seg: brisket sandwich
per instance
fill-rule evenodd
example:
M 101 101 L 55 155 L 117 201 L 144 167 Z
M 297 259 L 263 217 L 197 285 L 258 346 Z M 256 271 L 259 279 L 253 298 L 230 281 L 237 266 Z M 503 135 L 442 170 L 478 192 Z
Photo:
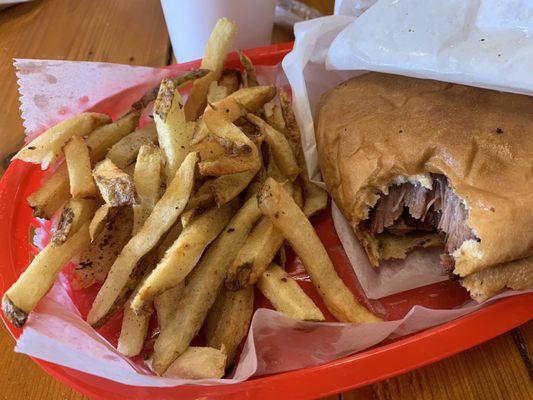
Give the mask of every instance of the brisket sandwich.
M 533 97 L 506 93 L 441 82 L 376 73 L 368 73 L 344 83 L 324 94 L 318 107 L 316 136 L 321 169 L 327 188 L 344 215 L 350 222 L 372 265 L 378 267 L 381 260 L 403 258 L 416 247 L 443 246 L 442 265 L 451 276 L 458 278 L 476 301 L 484 300 L 504 288 L 521 289 L 533 286 Z

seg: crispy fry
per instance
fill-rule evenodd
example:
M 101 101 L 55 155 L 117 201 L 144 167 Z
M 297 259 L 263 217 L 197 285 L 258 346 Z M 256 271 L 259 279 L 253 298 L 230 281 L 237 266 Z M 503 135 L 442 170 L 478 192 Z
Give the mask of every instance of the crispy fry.
M 177 89 L 187 84 L 196 79 L 201 78 L 206 75 L 211 71 L 204 69 L 197 69 L 195 70 L 188 71 L 176 77 L 169 78 Z M 132 105 L 132 110 L 141 110 L 147 107 L 149 103 L 150 103 L 156 99 L 160 88 L 159 84 L 146 92 L 141 99 L 140 99 Z
M 302 209 L 304 208 L 304 203 L 302 189 L 301 185 L 299 181 L 295 181 L 294 183 L 293 181 L 293 198 L 296 204 Z M 311 216 L 306 214 L 307 218 L 308 217 Z M 305 210 L 304 209 L 304 213 L 305 215 Z
M 268 103 L 270 104 L 265 104 L 264 111 L 265 109 L 265 117 L 268 124 L 278 131 L 286 135 L 286 128 L 285 123 L 281 109 L 278 104 L 274 104 Z
M 35 307 L 41 298 L 45 296 L 52 286 L 59 272 L 67 262 L 89 245 L 89 240 L 88 221 L 75 233 L 62 244 L 56 246 L 52 241 L 39 253 L 35 257 L 27 268 L 18 279 L 7 291 L 4 295 L 2 303 L 4 315 L 17 327 L 20 328 L 25 324 L 28 315 Z
M 27 200 L 29 205 L 34 209 L 34 215 L 40 217 L 50 219 L 52 216 L 69 197 L 70 193 L 68 174 L 66 164 L 61 164 L 55 172 L 46 179 L 38 190 L 29 196 Z M 92 164 L 102 160 L 108 148 L 109 147 L 133 130 L 137 123 L 139 116 L 133 113 L 125 116 L 117 121 L 101 127 L 93 131 L 86 140 L 91 158 Z
M 161 156 L 159 148 L 151 144 L 145 144 L 140 147 L 134 172 L 134 184 L 137 195 L 139 199 L 139 204 L 133 205 L 134 219 L 134 224 L 133 231 L 135 235 L 151 212 L 154 206 L 159 199 L 160 188 L 161 184 Z
M 31 194 L 27 199 L 28 204 L 33 210 L 33 215 L 36 217 L 51 219 L 54 214 L 64 203 L 70 197 L 70 189 L 67 169 L 66 164 L 61 164 L 55 172 L 45 179 L 38 190 Z
M 253 285 L 238 291 L 227 291 L 223 287 L 218 296 L 207 317 L 205 333 L 207 344 L 208 346 L 219 349 L 224 349 L 227 355 L 226 366 L 229 366 L 234 360 L 238 346 L 246 335 L 248 330 L 253 313 L 253 308 L 254 290 Z
M 90 236 L 92 241 L 100 234 L 109 218 L 112 213 L 113 208 L 107 204 L 103 204 L 96 210 L 90 223 L 89 230 Z
M 138 124 L 140 116 L 140 112 L 130 112 L 111 123 L 94 130 L 87 138 L 86 142 L 89 149 L 91 160 L 93 164 L 102 160 L 113 145 L 132 132 Z
M 64 206 L 54 234 L 51 240 L 55 245 L 59 245 L 63 243 L 76 232 L 86 223 L 90 222 L 96 209 L 96 204 L 95 200 L 87 199 L 70 199 Z
M 257 282 L 257 286 L 260 290 L 270 301 L 273 305 L 275 309 L 293 318 L 311 321 L 324 321 L 325 319 L 321 311 L 306 294 L 294 279 L 277 264 L 272 263 L 266 271 L 261 276 Z
M 239 89 L 241 81 L 241 74 L 239 70 L 235 69 L 225 69 L 223 72 L 221 77 L 218 83 L 221 86 L 225 87 L 227 90 L 227 96 L 233 93 Z
M 105 156 L 109 159 L 117 166 L 122 169 L 134 162 L 141 146 L 148 143 L 156 144 L 158 143 L 156 126 L 154 122 L 150 122 L 142 128 L 136 130 L 126 136 L 114 144 Z
M 143 284 L 132 303 L 133 310 L 140 313 L 146 305 L 151 303 L 154 297 L 175 286 L 182 282 L 185 278 L 196 265 L 205 249 L 219 234 L 229 221 L 233 212 L 231 205 L 227 205 L 220 208 L 216 207 L 209 210 L 194 219 L 189 225 L 185 226 L 182 232 L 178 238 L 167 251 L 154 270 Z
M 209 187 L 213 197 L 219 207 L 229 202 L 238 196 L 249 184 L 257 173 L 253 168 L 252 170 L 231 174 L 221 176 L 209 181 Z
M 231 49 L 237 28 L 235 23 L 231 22 L 225 18 L 221 18 L 217 23 L 213 29 L 209 38 L 201 64 L 201 68 L 210 70 L 211 72 L 205 76 L 194 81 L 188 100 L 185 105 L 185 114 L 188 121 L 194 121 L 201 115 L 206 105 L 206 97 L 209 86 L 212 81 L 217 81 L 221 77 L 225 61 L 228 53 Z
M 154 104 L 154 119 L 157 129 L 159 145 L 160 145 L 164 156 L 167 180 L 171 179 L 190 150 L 190 143 L 192 136 L 192 131 L 185 119 L 185 113 L 183 107 L 182 99 L 178 89 L 170 79 L 163 79 L 161 82 L 158 96 Z
M 47 169 L 50 164 L 62 153 L 62 148 L 72 136 L 78 136 L 82 137 L 87 135 L 92 131 L 102 125 L 110 122 L 110 118 L 107 115 L 95 113 L 83 113 L 61 122 L 43 133 L 21 149 L 13 158 L 36 164 L 41 164 L 42 169 Z
M 121 250 L 131 237 L 133 221 L 133 215 L 131 207 L 121 207 L 113 209 L 113 213 L 105 219 L 101 230 L 93 237 L 90 246 L 80 256 L 80 260 L 75 270 L 72 285 L 73 289 L 76 290 L 90 286 L 96 283 L 103 283 L 111 267 Z
M 253 198 L 246 202 L 232 219 L 223 232 L 209 248 L 193 271 L 187 283 L 184 293 L 174 317 L 168 324 L 167 329 L 163 330 L 155 343 L 154 350 L 154 370 L 160 375 L 164 373 L 173 361 L 185 351 L 194 337 L 200 329 L 210 308 L 214 302 L 225 277 L 229 265 L 244 242 L 253 224 L 259 217 L 260 213 L 257 206 L 257 200 Z
M 254 228 L 244 244 L 233 261 L 228 271 L 225 283 L 227 289 L 235 291 L 254 284 L 268 267 L 283 243 L 283 237 L 279 231 L 267 217 L 262 217 Z
M 282 174 L 292 181 L 297 177 L 300 172 L 300 168 L 288 141 L 284 135 L 273 128 L 260 118 L 253 114 L 247 114 L 247 119 L 252 123 L 258 127 L 265 137 L 266 142 L 267 142 L 272 153 L 275 161 Z
M 213 204 L 213 195 L 211 191 L 210 186 L 212 180 L 208 181 L 205 181 L 195 193 L 191 198 L 186 208 L 187 211 L 191 210 L 195 210 L 195 209 L 208 207 Z
M 120 334 L 117 349 L 120 353 L 127 357 L 133 357 L 139 355 L 142 351 L 147 334 L 150 320 L 153 311 L 153 307 L 140 314 L 136 314 L 130 307 L 131 301 L 135 294 L 135 291 L 130 297 L 125 305 Z
M 310 223 L 288 193 L 284 190 L 281 185 L 272 178 L 268 178 L 258 195 L 259 206 L 264 215 L 268 216 L 275 226 L 287 240 L 301 259 L 313 283 L 330 311 L 339 321 L 363 323 L 381 321 L 373 314 L 358 302 L 337 274 L 325 249 Z
M 286 131 L 288 139 L 291 144 L 301 170 L 300 176 L 304 192 L 304 214 L 309 217 L 326 208 L 328 199 L 326 191 L 319 187 L 311 181 L 309 177 L 305 159 L 302 149 L 300 132 L 296 120 L 288 95 L 284 90 L 279 92 L 281 108 L 286 127 Z
M 248 87 L 252 87 L 257 86 L 260 84 L 258 82 L 256 73 L 255 68 L 248 56 L 243 52 L 239 51 L 239 55 L 240 61 L 244 68 L 246 72 L 246 79 L 245 79 L 247 88 Z
M 193 347 L 191 346 L 178 358 L 172 364 L 165 375 L 171 377 L 179 377 L 183 379 L 194 379 L 223 378 L 225 371 L 226 359 L 226 355 L 224 351 L 208 347 Z
M 136 198 L 135 188 L 132 180 L 128 174 L 120 169 L 108 159 L 105 160 L 97 164 L 93 171 L 93 176 L 100 192 L 100 193 L 106 204 L 115 207 L 135 204 Z
M 173 317 L 177 309 L 178 303 L 183 295 L 185 287 L 185 282 L 183 281 L 176 286 L 166 291 L 155 297 L 154 301 L 154 305 L 156 310 L 158 322 L 160 330 L 164 330 L 168 324 L 168 323 Z
M 92 174 L 91 162 L 90 160 L 89 151 L 84 139 L 78 136 L 73 136 L 64 147 L 65 159 L 67 166 L 69 176 L 70 192 L 73 198 L 95 198 L 98 192 Z

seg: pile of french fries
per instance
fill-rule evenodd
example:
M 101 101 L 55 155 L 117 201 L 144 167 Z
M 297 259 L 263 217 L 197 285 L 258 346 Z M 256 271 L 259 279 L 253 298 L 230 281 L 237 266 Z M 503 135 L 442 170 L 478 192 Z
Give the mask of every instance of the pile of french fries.
M 171 79 L 163 79 L 158 87 L 148 92 L 123 116 L 114 122 L 102 114 L 84 113 L 54 126 L 22 149 L 15 158 L 47 168 L 63 155 L 65 160 L 28 199 L 35 216 L 49 219 L 58 211 L 60 215 L 52 240 L 33 260 L 17 281 L 3 296 L 3 311 L 15 326 L 22 327 L 41 298 L 49 291 L 62 267 L 75 257 L 79 256 L 72 286 L 76 289 L 102 284 L 86 320 L 97 329 L 122 309 L 124 313 L 118 348 L 124 356 L 136 356 L 146 348 L 148 327 L 153 312 L 157 317 L 159 332 L 149 361 L 155 373 L 179 375 L 185 378 L 221 378 L 236 359 L 238 346 L 247 334 L 253 313 L 254 289 L 260 290 L 279 311 L 299 320 L 324 321 L 322 312 L 283 268 L 285 241 L 298 254 L 329 311 L 340 321 L 361 323 L 379 321 L 377 317 L 360 305 L 339 277 L 308 218 L 326 207 L 328 195 L 309 180 L 301 146 L 300 135 L 287 93 L 281 91 L 276 102 L 276 87 L 259 85 L 253 64 L 244 53 L 239 54 L 244 71 L 223 69 L 237 27 L 224 18 L 215 25 L 200 68 Z M 137 127 L 141 113 L 152 104 L 154 121 L 141 128 Z M 205 347 L 190 347 L 191 341 L 203 327 L 206 339 Z M 178 89 L 191 83 L 190 95 L 185 103 Z

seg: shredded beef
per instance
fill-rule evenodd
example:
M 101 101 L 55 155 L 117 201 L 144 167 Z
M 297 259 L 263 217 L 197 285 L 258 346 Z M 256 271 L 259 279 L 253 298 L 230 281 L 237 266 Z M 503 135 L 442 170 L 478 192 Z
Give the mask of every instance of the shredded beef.
M 419 184 L 404 183 L 399 185 L 390 186 L 388 195 L 381 196 L 371 213 L 370 220 L 370 229 L 373 234 L 378 234 L 386 231 L 395 235 L 402 235 L 416 230 L 429 231 L 435 230 L 444 235 L 445 239 L 445 251 L 448 255 L 460 247 L 465 240 L 475 239 L 475 235 L 467 225 L 467 212 L 464 205 L 448 184 L 447 179 L 442 175 L 433 175 L 433 189 L 424 188 Z M 448 256 L 443 258 L 445 269 L 453 268 L 453 258 Z

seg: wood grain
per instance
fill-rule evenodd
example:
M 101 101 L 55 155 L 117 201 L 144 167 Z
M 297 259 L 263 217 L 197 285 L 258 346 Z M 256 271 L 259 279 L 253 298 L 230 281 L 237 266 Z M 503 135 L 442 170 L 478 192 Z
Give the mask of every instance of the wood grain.
M 2 80 L 0 87 L 0 100 L 2 120 L 0 127 L 0 137 L 2 141 L 0 152 L 0 161 L 19 148 L 23 140 L 24 135 L 19 112 L 18 94 L 15 75 L 12 63 L 12 58 L 29 58 L 102 61 L 130 64 L 158 66 L 165 65 L 169 47 L 168 35 L 158 0 L 92 0 L 88 1 L 70 0 L 48 0 L 46 1 L 35 1 L 15 6 L 0 12 L 0 76 Z
M 104 61 L 156 66 L 166 65 L 169 55 L 169 41 L 158 0 L 47 0 L 31 2 L 0 12 L 0 76 L 2 80 L 0 87 L 0 160 L 20 146 L 23 136 L 23 132 L 18 110 L 18 94 L 11 62 L 12 57 Z M 508 333 L 458 355 L 406 374 L 340 395 L 329 396 L 327 400 L 342 399 L 348 400 L 423 399 L 520 399 L 533 398 L 532 377 L 528 376 L 527 365 L 531 366 L 531 355 L 533 347 L 533 321 L 517 329 L 514 334 Z M 0 365 L 7 366 L 0 375 L 0 400 L 31 399 L 39 400 L 64 399 L 71 400 L 86 399 L 46 374 L 27 357 L 13 352 L 14 342 L 3 326 L 0 330 Z M 307 0 L 306 2 L 326 14 L 333 11 L 334 0 Z M 273 43 L 292 40 L 292 32 L 274 28 Z

